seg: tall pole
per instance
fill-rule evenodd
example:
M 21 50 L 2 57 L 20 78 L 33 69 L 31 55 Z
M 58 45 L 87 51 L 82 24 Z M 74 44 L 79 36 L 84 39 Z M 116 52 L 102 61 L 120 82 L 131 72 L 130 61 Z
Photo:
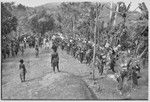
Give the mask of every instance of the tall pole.
M 111 28 L 112 24 L 112 18 L 113 12 L 114 11 L 110 10 L 110 17 L 109 26 L 108 24 L 109 30 Z M 112 9 L 113 8 L 113 4 L 111 0 L 111 3 L 110 8 Z
M 112 12 L 114 11 L 110 10 L 110 20 L 112 16 Z M 111 0 L 111 5 L 110 7 L 112 10 L 113 6 L 112 2 Z
M 114 27 L 116 24 L 117 13 L 115 13 L 115 17 L 113 25 Z M 116 12 L 118 12 L 119 8 L 119 6 L 117 2 Z
M 93 61 L 93 80 L 95 80 L 95 62 L 96 48 L 96 37 L 97 25 L 98 17 L 96 16 L 98 16 L 97 12 L 98 8 L 97 9 L 98 5 L 96 2 L 96 14 L 95 23 L 94 36 L 94 48 Z
M 75 38 L 75 16 L 73 16 L 73 38 Z

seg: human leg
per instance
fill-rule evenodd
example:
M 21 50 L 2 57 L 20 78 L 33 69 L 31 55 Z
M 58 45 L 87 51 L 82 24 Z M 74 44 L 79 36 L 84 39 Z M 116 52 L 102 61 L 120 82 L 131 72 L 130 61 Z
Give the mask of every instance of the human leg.
M 20 72 L 20 77 L 22 83 L 23 81 L 22 72 L 21 74 Z
M 59 63 L 57 63 L 57 68 L 58 72 L 60 72 L 59 67 Z

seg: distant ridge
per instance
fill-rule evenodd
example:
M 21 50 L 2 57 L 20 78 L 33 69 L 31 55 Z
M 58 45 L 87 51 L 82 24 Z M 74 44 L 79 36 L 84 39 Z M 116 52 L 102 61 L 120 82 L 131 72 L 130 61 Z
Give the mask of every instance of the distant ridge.
M 52 10 L 57 9 L 57 5 L 58 6 L 62 3 L 60 2 L 54 2 L 52 3 L 48 3 L 40 6 L 34 7 L 37 9 L 45 8 L 48 9 L 54 9 Z
M 35 10 L 41 10 L 43 9 L 48 10 L 46 11 L 50 13 L 58 11 L 58 6 L 63 2 L 51 2 L 53 3 L 49 3 L 41 5 L 33 8 L 37 9 Z M 102 11 L 101 12 L 100 14 L 102 18 L 101 20 L 105 22 L 106 23 L 108 23 L 109 22 L 110 10 L 106 8 Z M 136 11 L 132 12 L 131 10 L 129 14 L 130 16 L 128 19 L 136 20 L 140 15 L 140 12 Z M 117 16 L 116 23 L 117 24 L 118 24 L 124 20 L 119 16 Z M 109 7 L 109 4 L 107 3 L 104 4 L 108 7 Z M 113 7 L 114 9 L 115 5 L 113 2 Z M 129 24 L 128 20 L 127 23 L 126 21 L 127 25 Z

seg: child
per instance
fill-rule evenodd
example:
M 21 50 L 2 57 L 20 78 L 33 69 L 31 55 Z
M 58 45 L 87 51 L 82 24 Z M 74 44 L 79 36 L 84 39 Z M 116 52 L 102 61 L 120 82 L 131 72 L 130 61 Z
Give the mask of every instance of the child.
M 106 64 L 105 58 L 104 60 L 102 57 L 101 62 L 101 76 L 103 74 L 104 68 Z
M 55 71 L 55 67 L 57 67 L 58 72 L 60 72 L 59 69 L 59 57 L 57 52 L 57 48 L 51 48 L 53 49 L 53 53 L 51 55 L 51 64 L 53 68 L 54 73 Z
M 98 57 L 97 55 L 96 58 L 96 65 L 100 74 L 102 75 L 103 71 L 103 67 L 100 65 L 102 65 L 101 61 Z
M 24 46 L 23 42 L 20 43 L 21 54 L 23 57 L 24 53 Z
M 35 48 L 36 52 L 36 57 L 40 56 L 39 55 L 39 49 L 37 44 Z
M 138 79 L 137 75 L 136 66 L 135 66 L 133 67 L 132 68 L 132 76 L 133 86 L 134 88 L 138 86 Z
M 113 56 L 111 59 L 110 65 L 110 69 L 115 73 L 114 66 L 115 68 L 115 62 L 116 64 L 115 59 Z
M 121 95 L 125 93 L 126 91 L 127 93 L 126 87 L 127 89 L 127 81 L 126 80 L 128 75 L 127 74 L 127 68 L 121 68 L 124 70 L 120 71 L 119 72 L 119 73 L 114 74 L 117 75 L 118 86 L 117 87 L 120 92 Z
M 23 65 L 24 62 L 22 58 L 20 61 L 19 69 L 20 71 L 20 76 L 21 82 L 25 82 L 25 77 L 26 71 L 27 73 L 24 63 Z

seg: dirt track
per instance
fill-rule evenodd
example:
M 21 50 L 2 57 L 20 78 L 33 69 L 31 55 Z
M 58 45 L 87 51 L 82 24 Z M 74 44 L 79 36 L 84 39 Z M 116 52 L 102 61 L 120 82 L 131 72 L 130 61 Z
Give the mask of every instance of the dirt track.
M 36 58 L 34 54 L 34 49 L 26 49 L 25 54 L 23 58 L 25 60 L 25 64 L 27 69 L 26 81 L 25 83 L 21 83 L 19 77 L 18 64 L 19 66 L 19 60 L 21 56 L 14 58 L 9 58 L 2 63 L 2 98 L 5 99 L 22 99 L 33 98 L 31 94 L 27 94 L 32 92 L 30 90 L 38 89 L 39 86 L 40 88 L 40 83 L 43 79 L 45 76 L 54 74 L 51 67 L 50 62 L 50 51 L 46 52 L 42 49 L 41 48 L 40 57 Z M 91 70 L 92 69 L 88 66 L 84 64 L 80 64 L 77 60 L 66 54 L 66 52 L 59 50 L 60 62 L 60 67 L 61 73 L 67 73 L 75 75 L 79 78 L 84 80 L 87 84 L 94 92 L 97 95 L 98 99 L 122 99 L 126 98 L 137 99 L 147 99 L 148 97 L 148 85 L 144 84 L 146 79 L 140 81 L 140 85 L 138 90 L 132 91 L 131 96 L 125 97 L 127 96 L 122 96 L 117 92 L 116 87 L 117 83 L 111 79 L 107 78 L 102 78 L 99 76 L 97 70 L 96 72 L 96 76 L 97 80 L 95 81 L 95 85 L 90 74 Z M 143 73 L 147 72 L 146 71 L 145 69 L 142 73 Z

